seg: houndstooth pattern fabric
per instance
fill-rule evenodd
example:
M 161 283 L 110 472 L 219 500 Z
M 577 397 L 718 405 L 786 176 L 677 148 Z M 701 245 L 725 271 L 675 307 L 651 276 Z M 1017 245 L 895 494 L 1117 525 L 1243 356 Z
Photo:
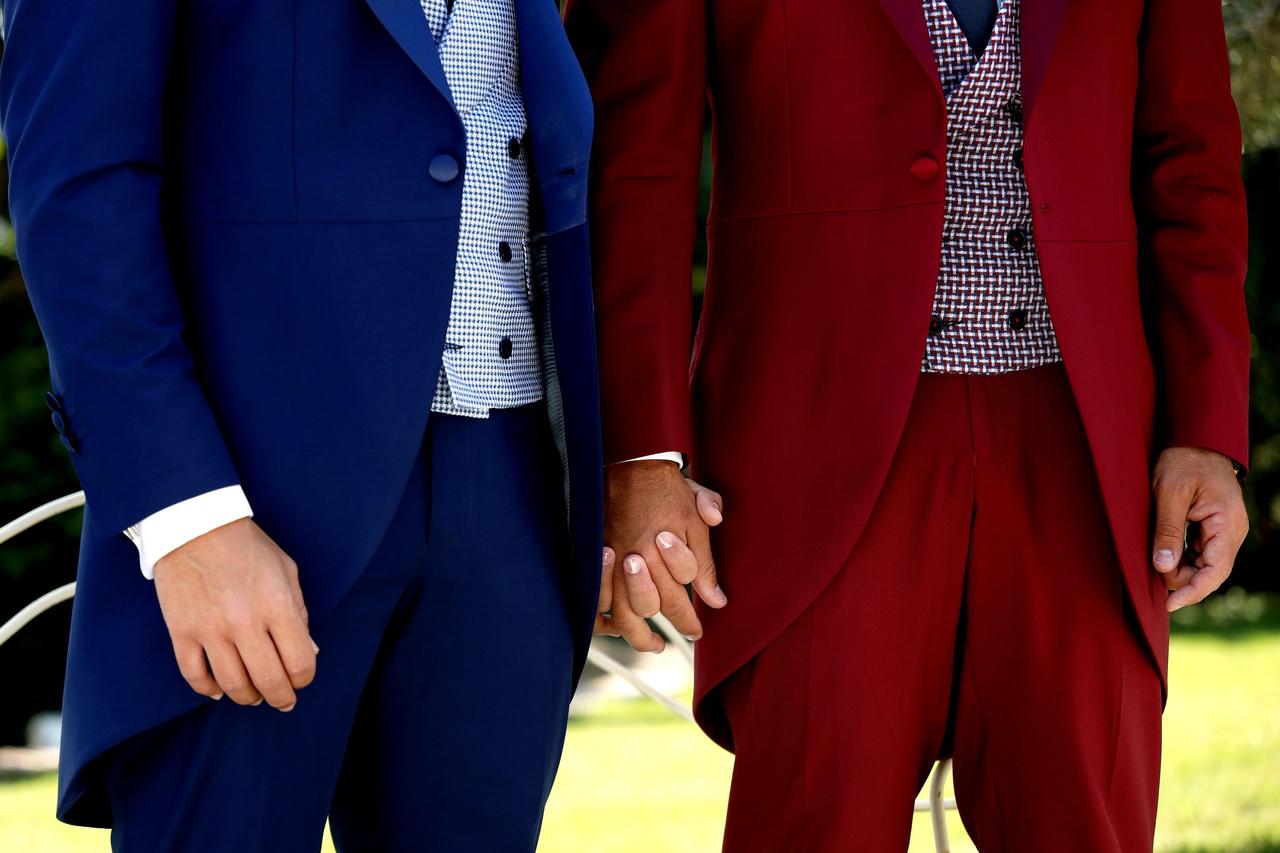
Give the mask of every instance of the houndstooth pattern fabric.
M 443 362 L 431 411 L 473 417 L 487 417 L 489 410 L 521 406 L 543 399 L 539 348 L 530 297 L 529 232 L 529 159 L 524 142 L 527 120 L 519 78 L 519 48 L 513 0 L 454 0 L 451 11 L 444 0 L 420 0 L 439 50 L 450 92 L 465 129 L 467 147 L 456 271 Z
M 926 372 L 995 374 L 1032 368 L 1062 360 L 1045 296 L 1032 225 L 1031 201 L 1023 173 L 1022 145 L 1020 0 L 1003 0 L 989 43 L 979 59 L 945 0 L 922 0 L 948 110 L 945 218 L 940 269 L 922 369 Z

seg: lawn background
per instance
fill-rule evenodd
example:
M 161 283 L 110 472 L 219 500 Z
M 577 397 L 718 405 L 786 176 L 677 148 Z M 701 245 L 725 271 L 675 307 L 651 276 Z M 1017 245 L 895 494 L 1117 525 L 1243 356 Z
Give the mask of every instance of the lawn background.
M 1171 668 L 1172 693 L 1165 717 L 1165 760 L 1157 848 L 1164 853 L 1280 853 L 1280 631 L 1280 598 L 1232 592 L 1204 607 L 1178 615 L 1172 647 Z M 703 853 L 717 850 L 732 759 L 702 737 L 695 728 L 645 700 L 612 701 L 571 725 L 561 771 L 548 808 L 541 850 L 550 853 Z M 107 849 L 106 832 L 63 827 L 53 820 L 54 780 L 49 775 L 0 783 L 0 851 L 10 853 L 100 853 Z M 911 851 L 933 851 L 926 815 L 917 816 Z M 974 851 L 956 817 L 951 818 L 953 851 Z

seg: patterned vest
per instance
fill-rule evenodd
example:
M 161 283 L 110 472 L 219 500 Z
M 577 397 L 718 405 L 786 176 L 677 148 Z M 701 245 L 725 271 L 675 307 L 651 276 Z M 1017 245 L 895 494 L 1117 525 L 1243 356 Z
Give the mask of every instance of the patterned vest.
M 530 167 L 525 142 L 527 120 L 519 78 L 519 51 L 513 0 L 454 0 L 451 11 L 444 0 L 420 0 L 436 41 L 453 100 L 465 128 L 467 147 L 456 271 L 442 367 L 432 412 L 486 418 L 490 409 L 520 406 L 542 399 L 539 346 L 530 295 L 529 222 Z
M 1020 0 L 1003 0 L 989 43 L 979 59 L 945 0 L 924 0 L 924 9 L 948 109 L 945 214 L 940 268 L 922 370 L 929 372 L 993 374 L 1027 369 L 1062 360 L 1045 296 L 1032 227 L 1031 202 L 1023 173 L 1023 139 L 1021 93 Z

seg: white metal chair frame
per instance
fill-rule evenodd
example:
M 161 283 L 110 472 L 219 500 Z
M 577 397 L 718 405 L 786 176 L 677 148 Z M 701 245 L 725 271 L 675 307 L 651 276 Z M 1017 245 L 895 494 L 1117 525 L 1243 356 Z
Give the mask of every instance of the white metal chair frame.
M 605 672 L 621 678 L 642 695 L 656 702 L 687 721 L 693 722 L 692 710 L 687 704 L 654 687 L 635 671 L 615 658 L 597 644 L 589 649 L 589 661 Z M 943 792 L 950 769 L 950 760 L 944 760 L 938 764 L 930 780 L 927 798 L 915 802 L 915 812 L 930 812 L 936 853 L 949 853 L 950 847 L 945 811 L 956 808 L 954 799 L 944 798 Z M 0 626 L 0 647 L 37 617 L 57 605 L 74 598 L 76 583 L 71 582 L 40 596 Z M 40 523 L 84 505 L 84 492 L 78 492 L 47 503 L 0 527 L 0 545 Z M 691 668 L 693 663 L 693 645 L 681 635 L 665 617 L 658 615 L 652 620 L 671 646 L 675 647 Z

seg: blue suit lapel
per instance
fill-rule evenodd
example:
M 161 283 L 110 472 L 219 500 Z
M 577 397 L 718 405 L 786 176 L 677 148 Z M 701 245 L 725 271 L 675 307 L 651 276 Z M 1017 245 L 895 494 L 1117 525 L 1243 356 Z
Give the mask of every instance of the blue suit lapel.
M 586 216 L 586 187 L 593 129 L 593 111 L 590 93 L 577 60 L 569 44 L 555 0 L 514 0 L 521 51 L 521 79 L 537 176 L 545 210 L 547 231 L 553 233 L 584 223 Z
M 452 105 L 453 100 L 436 44 L 429 24 L 418 0 L 365 0 L 370 8 L 405 52 Z

